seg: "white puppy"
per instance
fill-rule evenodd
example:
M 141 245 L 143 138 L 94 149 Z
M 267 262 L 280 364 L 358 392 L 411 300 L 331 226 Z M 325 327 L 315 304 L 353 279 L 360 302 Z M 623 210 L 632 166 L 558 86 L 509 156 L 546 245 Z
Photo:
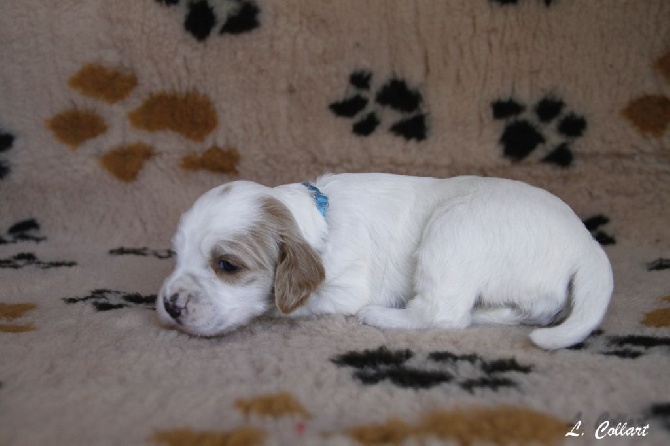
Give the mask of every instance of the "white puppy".
M 205 193 L 182 218 L 172 244 L 177 254 L 176 267 L 161 289 L 156 307 L 162 320 L 192 334 L 209 336 L 232 330 L 275 307 L 292 316 L 331 313 L 355 314 L 366 324 L 384 328 L 418 329 L 427 328 L 462 328 L 474 324 L 561 324 L 534 330 L 530 335 L 534 343 L 546 349 L 562 348 L 582 341 L 599 325 L 606 311 L 613 289 L 612 271 L 607 256 L 571 209 L 563 201 L 543 190 L 516 181 L 470 176 L 438 179 L 379 174 L 342 174 L 323 176 L 313 184 L 299 183 L 270 188 L 255 183 L 239 181 L 219 186 Z

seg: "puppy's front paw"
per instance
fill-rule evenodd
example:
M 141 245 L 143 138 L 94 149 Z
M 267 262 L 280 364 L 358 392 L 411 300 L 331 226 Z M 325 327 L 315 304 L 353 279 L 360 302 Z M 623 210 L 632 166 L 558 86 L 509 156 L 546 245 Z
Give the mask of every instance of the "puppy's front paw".
M 381 321 L 383 320 L 381 313 L 385 308 L 380 306 L 375 306 L 372 305 L 362 308 L 356 315 L 360 322 L 364 324 L 378 327 L 383 328 L 384 326 Z
M 380 328 L 392 328 L 407 329 L 418 328 L 416 323 L 406 309 L 398 309 L 375 305 L 371 305 L 363 308 L 357 314 L 358 318 L 362 323 Z

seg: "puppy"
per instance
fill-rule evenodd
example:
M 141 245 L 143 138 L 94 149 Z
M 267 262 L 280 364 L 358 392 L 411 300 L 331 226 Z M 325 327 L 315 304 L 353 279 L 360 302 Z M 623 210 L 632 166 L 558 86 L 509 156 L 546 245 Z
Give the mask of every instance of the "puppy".
M 332 313 L 355 315 L 365 324 L 391 329 L 461 328 L 476 324 L 526 324 L 554 326 L 532 330 L 530 337 L 535 344 L 546 349 L 564 348 L 584 340 L 602 321 L 614 287 L 611 267 L 606 254 L 567 205 L 548 192 L 517 181 L 469 176 L 440 179 L 378 174 L 325 175 L 312 184 L 298 183 L 269 188 L 252 182 L 238 181 L 210 189 L 182 216 L 172 245 L 177 255 L 175 269 L 163 284 L 156 306 L 161 320 L 190 334 L 209 336 L 232 330 L 276 307 L 281 314 L 295 316 Z

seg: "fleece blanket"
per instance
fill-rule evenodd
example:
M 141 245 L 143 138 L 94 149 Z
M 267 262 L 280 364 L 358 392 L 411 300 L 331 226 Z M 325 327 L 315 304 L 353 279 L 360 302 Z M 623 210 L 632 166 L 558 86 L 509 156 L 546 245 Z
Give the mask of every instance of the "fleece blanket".
M 0 445 L 120 445 L 626 444 L 670 445 L 670 2 L 663 0 L 369 0 L 365 1 L 249 0 L 26 0 L 4 3 L 0 20 Z M 605 248 L 614 268 L 615 292 L 602 326 L 580 345 L 551 353 L 530 344 L 528 327 L 478 327 L 455 331 L 394 331 L 362 326 L 353 316 L 335 315 L 297 319 L 262 318 L 225 337 L 197 338 L 160 326 L 154 312 L 156 293 L 172 266 L 171 237 L 181 213 L 203 192 L 223 182 L 245 178 L 271 185 L 312 179 L 324 172 L 369 171 L 445 177 L 464 174 L 515 178 L 547 189 L 568 203 Z

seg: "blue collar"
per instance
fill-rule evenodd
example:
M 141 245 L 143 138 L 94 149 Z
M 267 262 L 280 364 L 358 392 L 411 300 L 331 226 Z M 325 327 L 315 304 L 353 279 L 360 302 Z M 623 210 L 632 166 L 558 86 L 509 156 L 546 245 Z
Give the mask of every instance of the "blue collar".
M 326 213 L 329 205 L 329 201 L 328 197 L 324 194 L 315 186 L 307 182 L 303 182 L 302 185 L 312 192 L 313 196 L 317 209 L 323 217 L 326 217 Z

